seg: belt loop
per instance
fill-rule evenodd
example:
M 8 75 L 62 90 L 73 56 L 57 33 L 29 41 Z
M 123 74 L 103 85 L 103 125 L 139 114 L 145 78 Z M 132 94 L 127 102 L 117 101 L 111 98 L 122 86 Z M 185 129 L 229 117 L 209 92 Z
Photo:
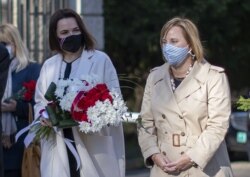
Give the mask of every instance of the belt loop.
M 176 147 L 180 147 L 180 135 L 178 134 L 172 134 L 172 138 L 173 146 Z

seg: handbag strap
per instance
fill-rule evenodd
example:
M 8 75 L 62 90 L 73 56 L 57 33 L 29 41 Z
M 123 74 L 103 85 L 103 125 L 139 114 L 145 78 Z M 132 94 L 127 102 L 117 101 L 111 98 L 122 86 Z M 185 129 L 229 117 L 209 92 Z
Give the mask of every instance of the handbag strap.
M 28 117 L 29 124 L 31 124 L 33 120 L 33 111 L 31 103 L 28 103 L 29 110 Z

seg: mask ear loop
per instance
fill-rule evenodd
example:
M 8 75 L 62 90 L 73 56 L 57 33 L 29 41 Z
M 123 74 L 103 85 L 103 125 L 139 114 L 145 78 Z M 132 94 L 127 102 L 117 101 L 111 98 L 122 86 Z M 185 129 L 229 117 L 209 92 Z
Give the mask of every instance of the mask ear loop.
M 192 49 L 191 48 L 188 52 L 188 54 L 190 54 L 192 59 L 194 60 L 195 58 L 195 54 L 192 53 Z
M 62 46 L 66 38 L 63 38 L 59 40 L 60 47 L 62 48 Z

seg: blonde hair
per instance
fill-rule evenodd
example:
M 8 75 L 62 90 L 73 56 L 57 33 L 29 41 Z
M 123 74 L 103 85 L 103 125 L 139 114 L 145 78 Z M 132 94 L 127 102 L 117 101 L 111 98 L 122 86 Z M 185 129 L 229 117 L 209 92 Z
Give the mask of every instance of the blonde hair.
M 29 54 L 27 48 L 24 44 L 21 38 L 20 34 L 18 30 L 14 25 L 10 24 L 2 24 L 4 25 L 0 25 L 0 42 L 4 42 L 8 44 L 13 44 L 15 47 L 15 54 L 14 54 L 18 61 L 19 62 L 17 67 L 16 72 L 17 72 L 25 68 L 29 63 L 34 61 L 30 59 Z
M 199 33 L 197 28 L 193 22 L 188 19 L 184 18 L 176 17 L 165 23 L 161 30 L 160 37 L 160 41 L 161 47 L 163 44 L 163 39 L 172 27 L 176 26 L 180 27 L 183 31 L 183 34 L 185 38 L 192 50 L 192 52 L 195 56 L 197 60 L 197 61 L 201 61 L 204 57 L 204 50 L 200 40 Z

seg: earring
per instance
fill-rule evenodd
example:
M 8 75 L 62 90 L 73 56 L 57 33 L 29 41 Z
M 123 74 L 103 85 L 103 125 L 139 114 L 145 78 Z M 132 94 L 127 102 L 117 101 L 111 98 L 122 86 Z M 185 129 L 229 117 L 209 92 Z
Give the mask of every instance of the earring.
M 194 61 L 195 57 L 195 54 L 192 53 L 191 48 L 189 52 L 188 52 L 191 56 L 191 57 Z

